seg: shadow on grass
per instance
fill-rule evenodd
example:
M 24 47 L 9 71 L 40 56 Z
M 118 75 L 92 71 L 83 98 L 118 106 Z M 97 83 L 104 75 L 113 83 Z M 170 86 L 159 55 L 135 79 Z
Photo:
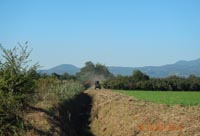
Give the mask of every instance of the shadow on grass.
M 31 107 L 30 108 L 31 110 L 39 112 L 42 112 L 46 114 L 48 118 L 48 120 L 52 127 L 51 128 L 48 132 L 45 132 L 34 127 L 30 125 L 28 128 L 33 130 L 41 135 L 46 135 L 51 136 L 55 135 L 66 136 L 95 136 L 90 132 L 90 128 L 89 126 L 90 122 L 89 120 L 90 118 L 92 98 L 86 94 L 85 93 L 81 93 L 73 98 L 73 99 L 66 100 L 61 103 L 60 104 L 49 111 L 41 108 Z

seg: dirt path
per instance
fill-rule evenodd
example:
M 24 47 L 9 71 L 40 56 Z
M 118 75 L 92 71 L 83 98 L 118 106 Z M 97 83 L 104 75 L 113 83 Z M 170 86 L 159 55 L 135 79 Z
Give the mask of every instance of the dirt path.
M 118 94 L 108 90 L 94 91 L 96 90 L 89 90 L 84 92 L 92 98 L 91 121 L 90 125 L 92 133 L 97 136 L 165 136 L 200 136 L 200 107 L 198 106 L 189 107 L 173 106 L 168 106 L 159 104 L 155 104 L 135 99 L 131 97 Z

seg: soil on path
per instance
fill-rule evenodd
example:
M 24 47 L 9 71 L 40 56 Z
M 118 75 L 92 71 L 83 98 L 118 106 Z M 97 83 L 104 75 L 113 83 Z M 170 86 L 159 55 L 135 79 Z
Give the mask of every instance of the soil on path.
M 200 136 L 200 107 L 198 106 L 187 107 L 179 106 L 169 106 L 161 104 L 156 104 L 136 99 L 135 98 L 116 93 L 109 90 L 88 90 L 84 92 L 92 98 L 92 105 L 90 122 L 91 131 L 94 135 L 99 136 L 165 136 Z

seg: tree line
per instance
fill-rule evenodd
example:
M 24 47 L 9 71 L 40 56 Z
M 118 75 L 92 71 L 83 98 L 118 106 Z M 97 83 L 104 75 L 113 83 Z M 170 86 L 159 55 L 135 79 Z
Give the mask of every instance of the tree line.
M 151 78 L 147 75 L 138 70 L 132 72 L 134 73 L 130 76 L 123 76 L 119 75 L 111 78 L 104 82 L 104 88 L 114 89 L 131 90 L 146 90 L 165 91 L 200 91 L 200 77 L 194 76 L 196 75 L 191 75 L 188 77 L 179 77 L 174 75 L 164 78 Z

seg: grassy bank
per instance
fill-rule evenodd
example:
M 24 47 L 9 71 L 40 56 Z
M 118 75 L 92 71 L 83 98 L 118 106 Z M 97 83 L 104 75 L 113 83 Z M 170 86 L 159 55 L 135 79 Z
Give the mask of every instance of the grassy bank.
M 119 90 L 115 91 L 117 92 L 128 95 L 128 96 L 132 96 L 139 99 L 156 103 L 171 105 L 177 105 L 175 104 L 187 106 L 194 105 L 200 105 L 200 92 L 183 92 L 161 91 L 130 91 Z

